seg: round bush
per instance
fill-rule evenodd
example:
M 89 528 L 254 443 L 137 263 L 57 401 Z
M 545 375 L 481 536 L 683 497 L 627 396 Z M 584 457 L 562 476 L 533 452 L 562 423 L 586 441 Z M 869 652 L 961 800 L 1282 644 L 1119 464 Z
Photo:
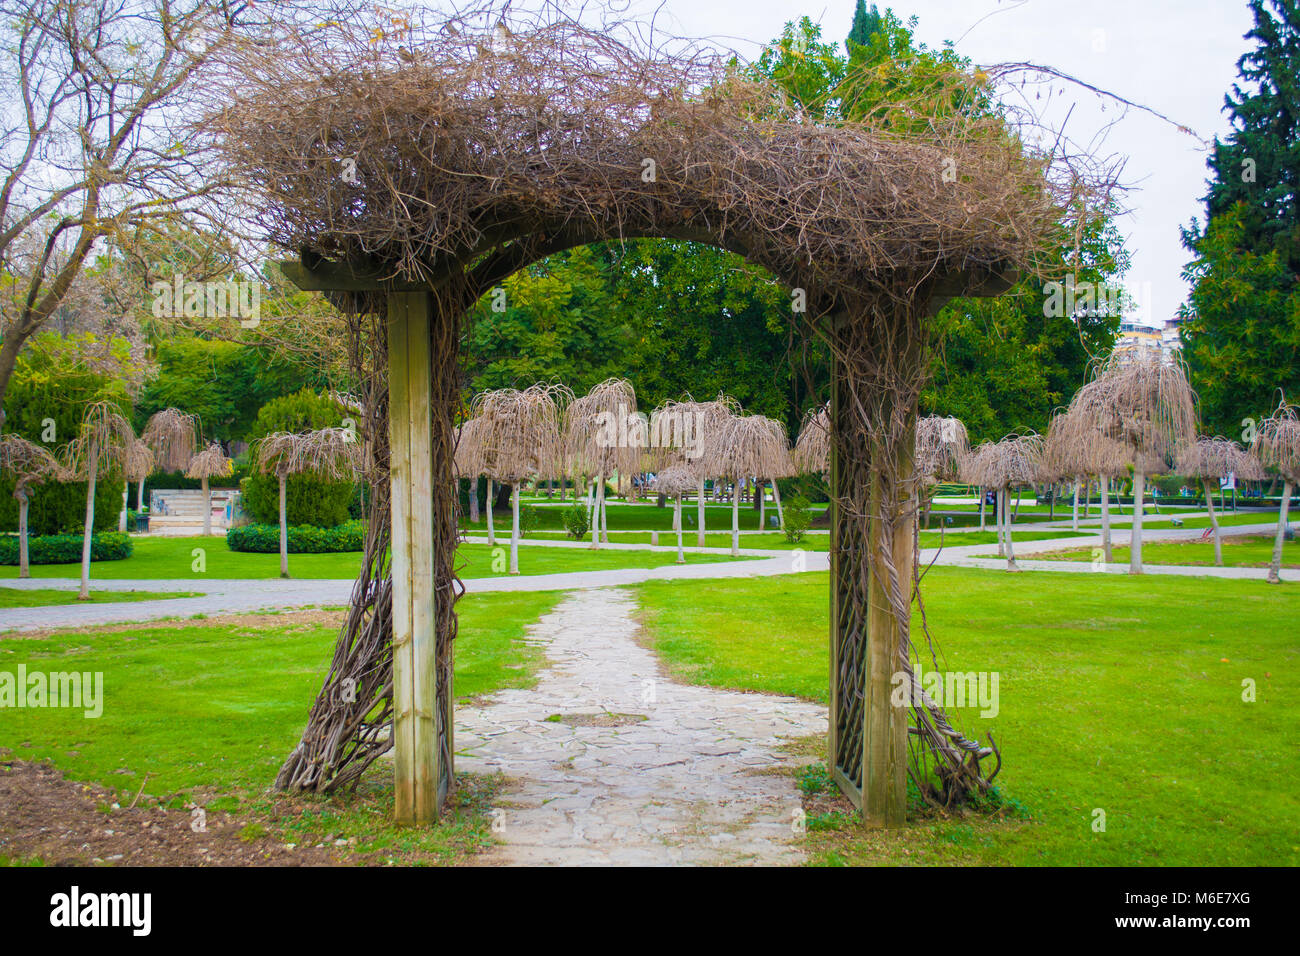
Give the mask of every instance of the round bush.
M 322 528 L 311 525 L 288 526 L 288 553 L 325 553 L 358 552 L 363 551 L 365 536 L 365 523 L 358 520 L 350 520 L 333 527 Z M 259 553 L 279 553 L 279 528 L 278 524 L 253 524 L 229 529 L 226 536 L 229 549 L 236 552 Z

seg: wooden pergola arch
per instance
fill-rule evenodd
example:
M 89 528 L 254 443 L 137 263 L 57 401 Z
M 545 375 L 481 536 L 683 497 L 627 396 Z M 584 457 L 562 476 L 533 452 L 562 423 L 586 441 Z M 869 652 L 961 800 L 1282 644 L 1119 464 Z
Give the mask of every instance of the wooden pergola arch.
M 455 503 L 451 496 L 458 387 L 456 361 L 462 318 L 480 297 L 511 274 L 548 255 L 591 242 L 656 237 L 712 244 L 764 268 L 797 293 L 797 327 L 825 342 L 832 356 L 832 495 L 829 761 L 837 782 L 874 826 L 903 821 L 908 774 L 943 800 L 988 787 L 978 762 L 991 751 L 957 732 L 914 680 L 908 705 L 895 706 L 896 674 L 911 675 L 913 574 L 916 516 L 912 462 L 917 404 L 925 378 L 926 319 L 952 297 L 999 294 L 1058 237 L 1063 211 L 1077 196 L 1052 184 L 1049 156 L 1035 155 L 987 102 L 983 78 L 956 69 L 911 103 L 885 103 L 879 116 L 826 123 L 811 121 L 778 86 L 708 51 L 641 40 L 636 30 L 596 29 L 550 14 L 486 36 L 465 19 L 380 39 L 368 26 L 326 25 L 327 37 L 310 37 L 300 57 L 260 46 L 245 51 L 210 120 L 231 171 L 249 187 L 257 227 L 267 241 L 296 254 L 283 271 L 304 290 L 319 290 L 360 318 L 355 334 L 374 336 L 387 368 L 364 407 L 371 442 L 388 450 L 370 455 L 374 500 L 390 502 L 371 522 L 363 568 L 330 671 L 300 743 L 280 771 L 277 787 L 321 791 L 351 784 L 390 744 L 396 749 L 397 819 L 415 823 L 434 821 L 454 780 L 453 705 Z

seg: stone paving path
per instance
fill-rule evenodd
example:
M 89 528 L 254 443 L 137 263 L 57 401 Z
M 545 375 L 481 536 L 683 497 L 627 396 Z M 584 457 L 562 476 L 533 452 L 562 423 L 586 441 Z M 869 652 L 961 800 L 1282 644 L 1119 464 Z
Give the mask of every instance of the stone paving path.
M 479 707 L 459 706 L 457 712 L 457 770 L 506 773 L 510 783 L 493 813 L 503 845 L 488 854 L 485 863 L 507 865 L 795 864 L 803 860 L 793 829 L 801 801 L 793 777 L 779 771 L 800 761 L 781 752 L 782 740 L 826 732 L 826 708 L 790 698 L 724 691 L 675 683 L 664 674 L 652 653 L 636 644 L 635 602 L 625 590 L 574 591 L 530 629 L 529 639 L 543 648 L 549 663 L 534 689 L 499 691 Z

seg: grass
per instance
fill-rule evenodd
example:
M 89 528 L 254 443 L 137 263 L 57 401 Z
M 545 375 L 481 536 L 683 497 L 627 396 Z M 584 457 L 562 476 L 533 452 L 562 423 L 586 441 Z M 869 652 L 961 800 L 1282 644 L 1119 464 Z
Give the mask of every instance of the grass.
M 655 530 L 668 531 L 672 528 L 673 507 L 656 507 L 655 498 L 638 503 L 607 502 L 607 525 L 609 530 Z M 537 517 L 536 530 L 564 531 L 562 512 L 573 504 L 572 500 L 547 502 L 543 499 L 534 503 Z M 731 528 L 732 508 L 730 504 L 706 504 L 706 527 Z M 742 530 L 759 530 L 759 512 L 748 502 L 742 502 L 739 511 L 738 523 Z M 480 521 L 473 523 L 464 518 L 460 526 L 473 534 L 486 534 L 486 513 L 481 508 Z M 498 533 L 509 528 L 510 509 L 494 509 L 494 526 Z M 692 529 L 696 520 L 696 506 L 694 500 L 683 503 L 684 520 L 688 529 Z M 767 510 L 768 515 L 776 515 L 775 505 L 769 500 Z M 814 514 L 826 508 L 825 503 L 813 506 Z
M 160 537 L 136 536 L 133 557 L 121 561 L 93 562 L 91 579 L 154 579 L 175 580 L 207 578 L 220 579 L 267 579 L 279 577 L 279 555 L 229 551 L 223 537 Z M 520 569 L 522 574 L 542 574 L 625 568 L 652 568 L 674 563 L 675 555 L 666 553 L 530 547 L 526 543 L 520 546 Z M 299 554 L 289 556 L 290 576 L 302 579 L 355 579 L 360 567 L 361 553 Z M 505 572 L 509 543 L 507 535 L 497 554 L 488 545 L 462 544 L 457 551 L 461 577 L 486 577 Z M 79 564 L 37 565 L 30 569 L 33 578 L 59 578 L 80 577 Z M 726 556 L 694 555 L 687 562 L 698 563 L 727 560 Z M 0 568 L 0 578 L 17 578 L 17 567 Z
M 981 736 L 994 730 L 1006 761 L 997 783 L 1007 808 L 1001 813 L 925 821 L 895 833 L 865 833 L 846 816 L 829 816 L 810 829 L 808 846 L 817 863 L 901 863 L 1071 865 L 1300 865 L 1300 801 L 1293 785 L 1294 729 L 1300 721 L 1300 648 L 1295 639 L 1300 590 L 1252 581 L 1021 573 L 1013 576 L 970 569 L 935 567 L 926 575 L 926 613 L 950 671 L 997 671 L 1000 681 L 999 714 L 986 720 L 973 709 L 956 709 L 956 725 Z M 715 686 L 827 700 L 827 575 L 821 573 L 747 580 L 651 582 L 638 586 L 646 638 L 679 679 Z M 1106 811 L 1106 832 L 1091 829 L 1096 808 Z M 1243 681 L 1253 681 L 1257 700 L 1244 702 Z
M 828 551 L 830 536 L 824 532 L 807 534 L 800 542 L 790 543 L 782 533 L 740 535 L 740 547 L 742 551 L 749 549 L 766 550 L 792 550 L 798 548 L 808 551 Z M 983 532 L 976 531 L 942 534 L 937 528 L 931 531 L 923 531 L 920 536 L 921 548 L 944 547 L 996 543 L 996 533 L 991 530 Z M 1013 530 L 1014 541 L 1028 541 L 1086 536 L 1094 532 Z M 650 544 L 650 532 L 610 532 L 610 543 Z M 705 532 L 706 547 L 729 548 L 731 544 L 731 533 Z M 658 544 L 663 547 L 676 547 L 676 532 L 661 532 Z M 693 531 L 683 536 L 683 544 L 691 548 L 697 544 L 697 536 Z M 538 537 L 546 536 L 551 540 L 562 538 L 562 533 L 541 532 Z
M 23 663 L 29 670 L 103 672 L 104 712 L 97 720 L 68 709 L 8 709 L 0 726 L 0 742 L 22 760 L 49 759 L 73 779 L 124 789 L 139 788 L 148 773 L 150 794 L 184 794 L 196 788 L 215 788 L 241 799 L 267 788 L 286 754 L 293 748 L 329 664 L 342 615 L 311 612 L 304 614 L 250 615 L 185 624 L 136 625 L 0 641 L 0 669 L 12 673 Z M 473 697 L 507 687 L 531 687 L 542 654 L 522 641 L 525 628 L 553 606 L 561 592 L 470 594 L 459 601 L 460 626 L 455 664 L 455 687 L 458 697 Z
M 23 589 L 0 586 L 0 608 L 23 608 L 84 603 L 116 603 L 190 597 L 194 596 L 193 592 L 111 591 L 91 591 L 89 602 L 78 602 L 76 591 L 53 589 Z
M 1142 555 L 1144 563 L 1156 565 L 1214 566 L 1214 548 L 1212 540 L 1185 542 L 1143 542 Z M 1241 535 L 1223 537 L 1222 548 L 1224 566 L 1262 568 L 1271 564 L 1274 542 L 1273 537 Z M 1092 549 L 1073 549 L 1033 555 L 1035 559 L 1091 562 L 1094 558 Z M 1284 541 L 1282 567 L 1300 568 L 1300 541 Z M 1115 546 L 1113 550 L 1113 561 L 1123 563 L 1129 562 L 1130 548 Z

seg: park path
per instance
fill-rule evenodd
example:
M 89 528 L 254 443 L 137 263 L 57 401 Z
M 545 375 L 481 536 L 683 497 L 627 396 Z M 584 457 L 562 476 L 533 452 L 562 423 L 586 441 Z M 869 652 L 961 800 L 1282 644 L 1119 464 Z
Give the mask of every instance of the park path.
M 802 801 L 793 777 L 783 770 L 801 761 L 782 751 L 783 741 L 826 732 L 826 708 L 791 698 L 734 692 L 681 684 L 667 677 L 653 654 L 637 643 L 636 603 L 626 589 L 575 590 L 530 628 L 528 641 L 541 647 L 547 659 L 534 689 L 498 691 L 479 704 L 457 706 L 456 763 L 458 771 L 503 772 L 509 780 L 492 813 L 500 845 L 483 858 L 488 865 L 652 865 L 797 864 L 803 860 L 794 829 Z

